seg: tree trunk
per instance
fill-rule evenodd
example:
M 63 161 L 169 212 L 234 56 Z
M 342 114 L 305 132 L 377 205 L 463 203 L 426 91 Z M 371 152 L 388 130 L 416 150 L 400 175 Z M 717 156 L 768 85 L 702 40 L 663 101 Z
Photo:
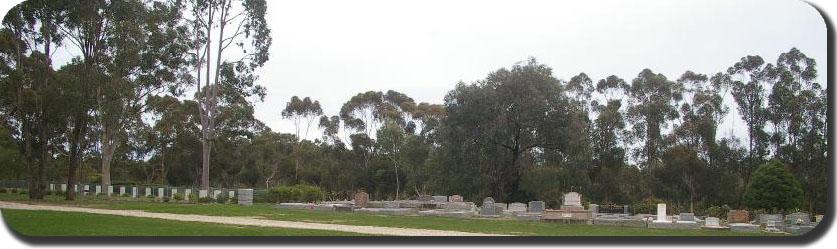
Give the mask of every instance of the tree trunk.
M 201 183 L 201 189 L 209 191 L 210 186 L 210 176 L 209 178 L 210 167 L 209 169 L 210 164 L 211 142 L 209 138 L 208 134 L 205 133 L 202 143 L 203 147 L 202 154 L 202 160 Z
M 74 185 L 76 182 L 77 174 L 77 170 L 80 166 L 81 156 L 82 151 L 81 150 L 82 146 L 81 145 L 83 137 L 82 135 L 86 127 L 86 119 L 85 114 L 77 114 L 75 122 L 75 126 L 72 131 L 70 142 L 70 155 L 68 179 L 68 191 L 67 200 L 74 200 Z
M 102 183 L 102 187 L 106 192 L 111 183 L 111 162 L 114 154 L 115 146 L 110 140 L 109 134 L 110 133 L 106 130 L 102 132 L 101 141 L 101 147 L 102 145 L 101 153 Z

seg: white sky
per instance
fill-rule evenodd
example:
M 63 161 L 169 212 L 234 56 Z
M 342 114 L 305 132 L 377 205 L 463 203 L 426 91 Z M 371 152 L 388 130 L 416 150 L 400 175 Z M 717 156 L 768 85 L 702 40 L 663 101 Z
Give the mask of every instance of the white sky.
M 709 75 L 725 70 L 745 55 L 759 55 L 772 64 L 780 54 L 795 46 L 818 62 L 819 82 L 826 83 L 826 25 L 816 10 L 804 2 L 792 0 L 772 1 L 755 0 L 737 1 L 666 1 L 642 0 L 630 1 L 608 0 L 584 1 L 268 1 L 268 20 L 274 42 L 270 52 L 270 61 L 259 71 L 261 84 L 268 88 L 267 98 L 256 106 L 256 116 L 275 130 L 290 132 L 294 129 L 290 121 L 282 120 L 279 113 L 291 96 L 309 96 L 321 102 L 325 114 L 334 116 L 352 95 L 370 90 L 383 91 L 391 89 L 405 93 L 419 102 L 443 103 L 443 97 L 459 81 L 471 82 L 484 78 L 490 72 L 533 56 L 554 69 L 555 76 L 565 80 L 583 71 L 596 81 L 614 73 L 630 82 L 645 67 L 676 80 L 686 69 Z M 736 137 L 747 137 L 732 100 L 729 96 L 727 103 L 731 110 L 718 135 L 727 136 L 734 122 Z M 320 136 L 312 133 L 309 138 Z
M 269 0 L 268 5 L 268 20 L 273 40 L 269 61 L 257 72 L 268 93 L 264 102 L 256 104 L 256 116 L 274 130 L 291 133 L 294 127 L 290 121 L 281 119 L 280 112 L 292 95 L 320 100 L 325 115 L 336 115 L 343 103 L 359 92 L 394 90 L 405 93 L 419 102 L 443 103 L 443 97 L 459 81 L 471 82 L 485 78 L 488 73 L 532 56 L 553 68 L 556 77 L 565 80 L 583 71 L 596 81 L 613 73 L 630 82 L 643 68 L 649 68 L 674 80 L 687 70 L 709 75 L 725 70 L 745 55 L 760 55 L 768 62 L 774 63 L 779 54 L 795 46 L 818 62 L 819 82 L 826 83 L 826 26 L 819 13 L 805 2 L 793 0 L 747 0 L 725 1 L 688 0 L 502 1 L 363 1 L 283 1 Z M 719 131 L 719 137 L 729 136 L 731 129 L 738 138 L 746 138 L 746 131 L 730 96 L 726 97 L 730 111 Z M 71 48 L 56 56 L 69 59 Z M 319 132 L 312 132 L 308 138 L 319 138 Z M 58 57 L 57 66 L 63 63 Z

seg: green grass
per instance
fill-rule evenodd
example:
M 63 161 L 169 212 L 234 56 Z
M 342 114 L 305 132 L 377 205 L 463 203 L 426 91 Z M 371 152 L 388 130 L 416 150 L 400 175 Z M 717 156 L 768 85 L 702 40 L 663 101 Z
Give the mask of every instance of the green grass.
M 435 217 L 393 216 L 325 212 L 301 210 L 292 210 L 278 209 L 269 204 L 256 204 L 252 206 L 245 206 L 217 204 L 180 204 L 139 201 L 112 201 L 92 199 L 88 199 L 73 201 L 65 201 L 57 197 L 52 197 L 42 201 L 33 202 L 27 200 L 25 196 L 6 195 L 0 194 L 0 200 L 53 205 L 80 206 L 107 209 L 134 210 L 142 210 L 150 212 L 185 214 L 195 214 L 219 216 L 234 216 L 257 217 L 274 220 L 311 222 L 322 223 L 390 227 L 447 230 L 470 232 L 518 235 L 553 236 L 736 236 L 775 235 L 765 233 L 761 234 L 739 233 L 727 231 L 703 230 L 676 230 L 641 228 L 577 225 L 572 225 L 544 222 L 523 222 L 515 220 L 499 219 L 466 219 Z
M 211 223 L 175 221 L 161 219 L 129 217 L 69 212 L 22 210 L 13 210 L 3 209 L 2 214 L 3 218 L 12 229 L 24 235 L 31 236 L 357 236 L 361 234 L 333 231 L 311 230 L 228 225 Z

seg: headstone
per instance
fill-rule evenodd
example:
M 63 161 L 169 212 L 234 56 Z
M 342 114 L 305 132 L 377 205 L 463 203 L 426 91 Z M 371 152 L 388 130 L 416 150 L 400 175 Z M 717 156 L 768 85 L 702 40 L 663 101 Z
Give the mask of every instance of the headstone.
M 369 196 L 367 193 L 363 192 L 359 192 L 357 193 L 356 193 L 354 198 L 355 206 L 361 208 L 365 208 L 367 205 L 369 201 Z
M 61 191 L 63 192 L 67 192 L 67 184 L 61 184 Z
M 107 186 L 107 195 L 109 196 L 113 195 L 114 189 L 115 188 L 111 185 Z
M 783 217 L 784 218 L 782 214 L 759 214 L 758 219 L 759 224 L 764 225 L 771 222 L 782 222 L 784 221 Z
M 545 209 L 545 202 L 541 201 L 530 201 L 528 205 L 528 212 L 535 213 L 540 213 L 544 211 Z
M 599 205 L 595 204 L 589 204 L 589 209 L 594 215 L 599 213 Z
M 131 192 L 132 198 L 137 198 L 138 196 L 138 188 L 136 187 L 132 187 L 132 191 Z
M 189 188 L 188 188 L 184 190 L 184 200 L 190 200 L 190 195 L 192 194 L 192 190 Z
M 483 202 L 481 215 L 487 216 L 491 216 L 496 215 L 495 212 L 495 202 L 493 198 L 489 197 L 486 197 Z
M 623 213 L 626 215 L 630 215 L 629 210 L 629 205 L 624 205 L 623 210 L 624 208 Z
M 96 185 L 95 188 L 95 194 L 98 195 L 102 193 L 102 189 L 100 185 Z
M 49 190 L 52 192 L 56 191 L 55 190 L 55 184 L 49 184 Z
M 120 186 L 120 190 L 119 194 L 121 195 L 122 194 L 126 194 L 126 187 L 124 186 Z
M 235 197 L 235 191 L 229 191 L 228 194 L 228 198 L 232 199 L 233 198 Z
M 680 213 L 679 216 L 678 221 L 692 221 L 692 222 L 696 221 L 694 213 Z
M 795 225 L 805 226 L 810 225 L 811 221 L 810 215 L 807 213 L 794 213 L 786 216 L 785 219 L 786 223 L 790 224 Z
M 727 219 L 728 223 L 748 223 L 749 221 L 749 212 L 746 210 L 730 210 Z
M 450 202 L 461 202 L 463 201 L 462 196 L 458 195 L 454 195 L 449 198 Z
M 161 188 L 163 187 L 157 189 L 158 192 L 157 197 L 159 198 L 163 198 L 165 195 L 165 188 Z
M 656 218 L 655 222 L 668 222 L 667 218 L 666 209 L 666 204 L 662 203 L 659 203 L 657 207 L 657 220 Z
M 815 218 L 815 222 L 817 222 L 817 223 L 821 222 L 824 216 L 822 215 L 816 215 Z
M 528 208 L 526 204 L 522 203 L 515 202 L 510 204 L 509 203 L 508 210 L 513 211 L 526 212 Z
M 720 227 L 720 219 L 716 217 L 707 217 L 705 220 L 705 226 L 708 227 L 717 228 L 715 227 Z
M 253 203 L 253 189 L 239 189 L 238 205 L 242 205 L 251 206 Z M 232 192 L 234 191 L 229 191 Z
M 448 201 L 447 196 L 432 196 L 433 200 L 433 202 L 446 202 Z
M 176 196 L 178 192 L 178 189 L 176 188 L 172 188 L 171 191 L 171 198 L 174 198 L 175 194 Z
M 145 190 L 145 195 L 143 196 L 149 196 L 153 195 L 151 193 L 151 189 L 150 187 L 146 187 Z
M 429 195 L 419 195 L 417 198 L 418 201 L 426 202 L 428 201 L 432 201 L 433 199 L 433 197 Z
M 204 198 L 208 197 L 208 190 L 204 190 L 202 189 L 200 190 L 199 191 L 199 198 Z
M 563 195 L 563 199 L 562 206 L 582 206 L 581 202 L 582 196 L 580 193 L 574 192 L 570 192 Z
M 213 199 L 218 199 L 222 192 L 221 190 L 214 190 L 213 193 Z

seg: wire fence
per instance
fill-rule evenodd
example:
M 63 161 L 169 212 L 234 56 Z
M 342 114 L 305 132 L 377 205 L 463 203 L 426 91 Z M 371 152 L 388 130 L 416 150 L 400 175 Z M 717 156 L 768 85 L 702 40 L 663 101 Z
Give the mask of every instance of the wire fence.
M 81 183 L 70 186 L 65 182 L 46 181 L 47 192 L 55 193 L 58 192 L 63 193 L 71 191 L 80 196 L 85 196 L 90 195 L 94 196 L 103 195 L 127 197 L 140 198 L 147 198 L 151 197 L 158 198 L 175 198 L 175 195 L 185 199 L 198 198 L 210 198 L 215 199 L 222 198 L 228 198 L 233 199 L 237 198 L 240 189 L 228 188 L 211 188 L 207 191 L 202 193 L 199 188 L 189 187 L 179 187 L 150 184 L 134 185 L 136 184 L 113 184 L 106 189 L 99 183 Z M 0 180 L 0 188 L 9 189 L 15 189 L 28 190 L 28 184 L 26 180 Z M 253 202 L 264 203 L 268 202 L 268 189 L 253 189 Z

